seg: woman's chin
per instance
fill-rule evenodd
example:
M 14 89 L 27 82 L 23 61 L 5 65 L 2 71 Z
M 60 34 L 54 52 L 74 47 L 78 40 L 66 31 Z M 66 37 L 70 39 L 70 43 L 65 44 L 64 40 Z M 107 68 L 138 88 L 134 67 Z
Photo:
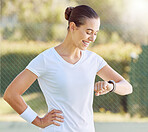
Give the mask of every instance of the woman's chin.
M 88 48 L 83 46 L 78 49 L 82 50 L 86 50 Z

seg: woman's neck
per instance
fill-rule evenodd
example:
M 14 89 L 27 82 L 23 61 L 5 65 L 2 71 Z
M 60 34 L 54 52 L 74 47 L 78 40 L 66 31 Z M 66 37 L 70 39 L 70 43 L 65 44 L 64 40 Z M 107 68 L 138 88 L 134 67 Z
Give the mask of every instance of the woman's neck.
M 81 56 L 81 50 L 77 47 L 76 46 L 72 40 L 70 34 L 67 34 L 67 35 L 64 41 L 59 45 L 55 47 L 56 51 L 62 56 L 63 56 L 73 59 L 82 57 Z

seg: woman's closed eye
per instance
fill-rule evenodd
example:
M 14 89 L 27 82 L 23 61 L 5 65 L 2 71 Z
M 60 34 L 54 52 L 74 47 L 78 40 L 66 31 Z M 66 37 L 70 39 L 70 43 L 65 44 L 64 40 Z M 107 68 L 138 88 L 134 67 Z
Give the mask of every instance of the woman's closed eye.
M 91 32 L 85 32 L 89 35 L 91 35 L 93 33 Z
M 94 33 L 90 32 L 85 32 L 89 35 L 93 34 Z M 97 32 L 95 33 L 94 34 L 95 35 L 97 35 L 98 32 Z

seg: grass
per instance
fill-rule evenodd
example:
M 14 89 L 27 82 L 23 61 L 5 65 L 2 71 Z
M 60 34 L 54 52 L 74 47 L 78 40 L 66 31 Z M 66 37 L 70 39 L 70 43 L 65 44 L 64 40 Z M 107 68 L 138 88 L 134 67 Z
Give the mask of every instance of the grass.
M 95 112 L 94 115 L 94 121 L 97 122 L 148 122 L 148 117 L 142 118 L 141 118 L 138 116 L 130 117 L 130 115 L 128 114 L 121 114 L 119 113 L 115 114 L 108 111 L 106 112 L 101 112 L 103 113 L 97 112 Z M 24 95 L 23 94 L 23 99 L 25 100 L 27 104 L 31 106 L 31 108 L 35 110 L 41 117 L 47 112 L 47 107 L 45 102 L 44 99 L 43 95 L 40 93 L 32 93 L 34 94 Z M 0 98 L 1 105 L 0 114 L 0 121 L 13 121 L 20 122 L 25 121 L 21 118 L 20 118 L 18 114 L 2 99 L 4 98 Z

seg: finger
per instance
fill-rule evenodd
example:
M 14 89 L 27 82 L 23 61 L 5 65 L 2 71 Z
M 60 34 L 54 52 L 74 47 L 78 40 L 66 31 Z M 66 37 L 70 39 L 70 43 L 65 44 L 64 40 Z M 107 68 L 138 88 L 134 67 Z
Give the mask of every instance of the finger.
M 63 116 L 56 113 L 55 113 L 51 115 L 53 116 L 51 117 L 57 117 L 63 119 L 65 118 Z
M 103 88 L 103 86 L 101 85 L 103 85 L 101 81 L 100 92 Z
M 62 111 L 54 109 L 50 112 L 51 114 L 56 113 L 62 113 Z
M 105 91 L 100 94 L 102 95 L 109 93 L 107 92 L 109 91 Z
M 107 88 L 107 81 L 104 81 L 105 91 Z
M 109 92 L 107 88 L 106 90 L 103 91 L 99 94 L 103 95 L 108 93 Z
M 98 81 L 95 85 L 95 92 L 98 92 Z
M 99 96 L 99 92 L 96 92 L 95 95 L 98 96 Z
M 59 118 L 55 117 L 53 117 L 52 120 L 61 122 L 65 122 Z
M 51 125 L 52 124 L 53 124 L 57 126 L 60 126 L 60 124 L 56 122 L 52 121 Z
M 95 83 L 94 90 L 96 93 L 97 91 L 97 83 Z
M 103 91 L 99 91 L 99 95 L 102 95 Z
M 97 93 L 100 89 L 100 82 L 101 84 L 100 80 L 97 84 Z
M 100 80 L 99 85 L 99 92 L 103 91 L 103 85 L 104 85 L 102 80 L 101 82 Z
M 107 88 L 107 84 L 104 80 L 102 83 L 102 91 L 105 91 Z
M 102 91 L 106 91 L 106 87 L 104 86 L 102 89 Z

